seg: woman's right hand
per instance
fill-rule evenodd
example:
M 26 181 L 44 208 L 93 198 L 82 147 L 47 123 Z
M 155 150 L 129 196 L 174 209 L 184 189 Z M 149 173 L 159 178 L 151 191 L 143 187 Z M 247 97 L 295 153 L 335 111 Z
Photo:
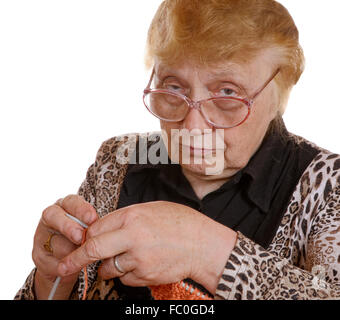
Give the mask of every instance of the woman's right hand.
M 89 226 L 98 219 L 96 211 L 92 205 L 84 200 L 81 196 L 75 195 L 69 195 L 64 198 L 60 199 L 54 204 L 46 208 L 43 212 L 35 233 L 32 257 L 37 269 L 35 276 L 34 285 L 35 292 L 37 299 L 47 299 L 54 282 L 59 275 L 57 271 L 57 267 L 60 260 L 74 250 L 81 244 L 84 228 L 65 215 L 67 213 L 75 217 Z M 55 295 L 53 299 L 68 299 L 72 289 L 78 277 L 78 273 L 62 278 Z M 52 253 L 46 250 L 44 246 L 51 233 L 57 233 L 50 239 L 50 246 L 53 251 Z

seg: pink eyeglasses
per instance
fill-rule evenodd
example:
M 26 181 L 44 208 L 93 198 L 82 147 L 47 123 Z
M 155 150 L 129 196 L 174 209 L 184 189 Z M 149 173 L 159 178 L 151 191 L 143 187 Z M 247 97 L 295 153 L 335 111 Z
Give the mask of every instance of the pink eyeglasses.
M 150 87 L 155 73 L 155 69 L 154 67 L 148 84 L 144 90 L 143 101 L 146 108 L 155 116 L 161 120 L 172 122 L 178 122 L 184 120 L 190 109 L 193 108 L 199 111 L 207 122 L 214 127 L 223 129 L 232 128 L 240 125 L 246 121 L 250 114 L 251 108 L 256 98 L 268 85 L 276 76 L 281 71 L 278 68 L 275 72 L 256 93 L 249 98 L 227 97 L 214 97 L 198 101 L 194 101 L 180 93 L 165 89 L 151 89 Z

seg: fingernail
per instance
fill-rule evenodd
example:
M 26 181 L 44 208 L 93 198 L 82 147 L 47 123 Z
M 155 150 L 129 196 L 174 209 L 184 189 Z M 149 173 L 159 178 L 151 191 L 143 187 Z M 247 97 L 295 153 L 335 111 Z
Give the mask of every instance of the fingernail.
M 73 229 L 72 236 L 73 240 L 78 243 L 80 243 L 82 241 L 82 237 L 83 233 L 81 230 L 77 229 L 75 229 L 74 231 Z
M 97 216 L 92 213 L 94 212 L 88 212 L 86 216 L 87 218 L 86 220 L 89 225 L 93 223 L 97 218 Z
M 65 263 L 60 263 L 59 265 L 59 269 L 62 275 L 66 275 L 68 273 L 68 269 Z

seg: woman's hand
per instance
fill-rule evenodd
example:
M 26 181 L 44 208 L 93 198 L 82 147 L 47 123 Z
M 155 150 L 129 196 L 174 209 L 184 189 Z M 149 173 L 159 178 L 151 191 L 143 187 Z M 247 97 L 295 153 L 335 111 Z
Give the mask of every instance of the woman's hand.
M 189 277 L 206 287 L 210 292 L 214 293 L 225 264 L 234 246 L 236 239 L 236 233 L 193 209 L 177 203 L 162 201 L 151 202 L 133 205 L 115 211 L 94 223 L 87 231 L 87 242 L 63 259 L 59 267 L 60 274 L 67 275 L 78 272 L 86 265 L 98 260 L 104 260 L 98 275 L 105 279 L 119 277 L 124 284 L 131 286 L 146 286 L 173 283 Z M 119 272 L 114 264 L 114 258 L 117 254 L 120 268 L 125 272 Z
M 76 195 L 70 195 L 62 199 L 59 199 L 54 205 L 50 206 L 44 210 L 34 236 L 34 242 L 32 254 L 33 260 L 37 268 L 34 285 L 36 295 L 38 299 L 47 299 L 49 293 L 53 285 L 54 281 L 59 274 L 57 268 L 60 260 L 73 251 L 81 244 L 84 229 L 76 222 L 64 215 L 68 213 L 89 225 L 98 219 L 95 209 L 81 197 Z M 77 279 L 78 273 L 63 277 L 54 298 L 67 299 Z M 52 233 L 53 235 L 50 241 L 50 246 L 53 252 L 50 252 L 45 249 L 44 245 Z

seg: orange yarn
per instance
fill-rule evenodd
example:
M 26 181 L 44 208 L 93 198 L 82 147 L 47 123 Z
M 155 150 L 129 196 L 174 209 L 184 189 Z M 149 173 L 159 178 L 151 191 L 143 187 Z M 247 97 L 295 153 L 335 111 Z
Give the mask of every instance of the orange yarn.
M 181 280 L 180 282 L 162 285 L 156 286 L 150 286 L 151 291 L 153 297 L 157 300 L 213 300 L 207 295 L 202 293 L 199 289 L 195 288 L 191 285 L 188 284 Z

